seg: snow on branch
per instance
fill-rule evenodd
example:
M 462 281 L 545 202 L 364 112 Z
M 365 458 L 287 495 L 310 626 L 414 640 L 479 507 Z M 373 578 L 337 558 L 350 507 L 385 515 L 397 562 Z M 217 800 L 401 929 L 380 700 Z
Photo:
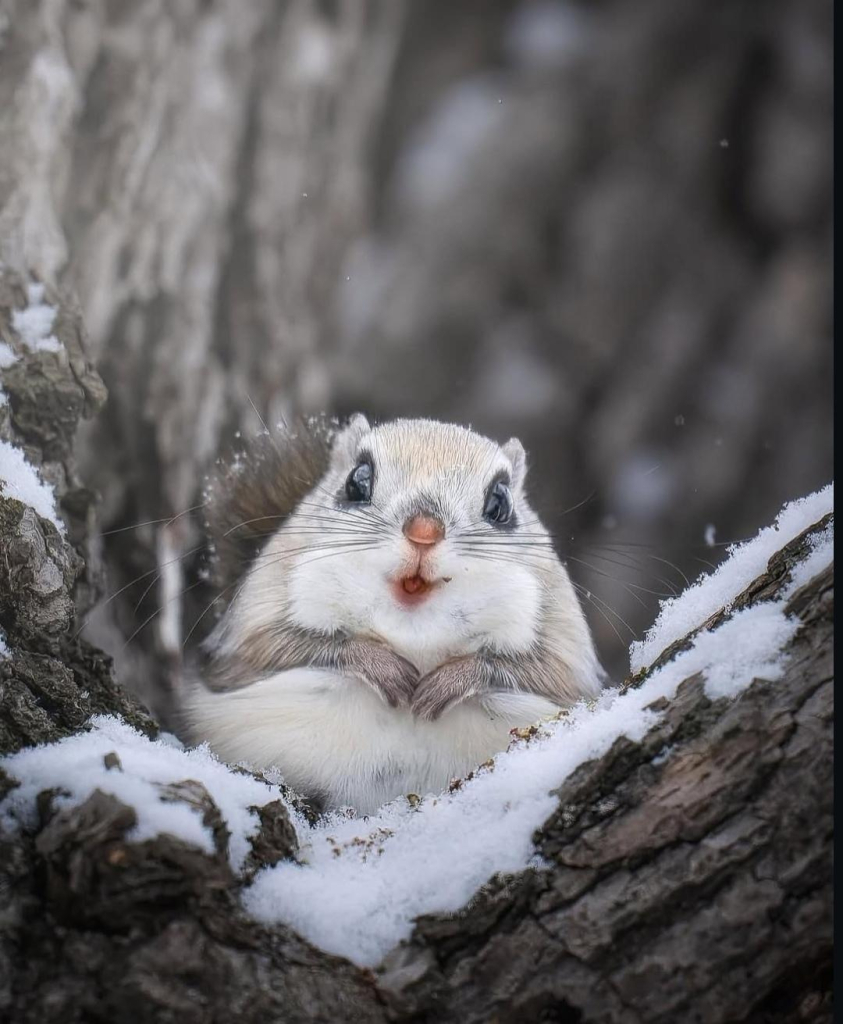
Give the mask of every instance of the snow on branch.
M 711 573 L 705 573 L 680 595 L 662 602 L 659 616 L 642 641 L 633 642 L 630 649 L 631 670 L 636 673 L 650 664 L 671 645 L 691 633 L 721 608 L 728 610 L 737 596 L 756 578 L 763 573 L 770 558 L 789 541 L 833 510 L 833 483 L 818 492 L 787 504 L 771 526 L 764 528 L 752 539 L 744 543 L 732 545 L 728 548 L 729 558 Z M 826 545 L 821 545 L 818 562 L 828 561 Z M 811 564 L 805 564 L 804 573 L 815 574 Z
M 27 460 L 23 451 L 9 443 L 0 439 L 0 495 L 15 499 L 31 507 L 42 517 L 51 521 L 63 535 L 65 528 L 57 511 L 54 493 L 50 485 L 41 480 L 36 469 Z

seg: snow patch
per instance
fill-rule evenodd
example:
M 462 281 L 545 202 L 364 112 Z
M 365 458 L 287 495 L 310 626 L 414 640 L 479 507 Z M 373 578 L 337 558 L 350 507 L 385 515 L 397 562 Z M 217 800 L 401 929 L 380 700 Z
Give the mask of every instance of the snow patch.
M 792 572 L 792 577 L 785 594 L 786 599 L 807 583 L 828 566 L 834 560 L 834 526 L 830 524 L 813 539 L 808 556 L 796 566 Z
M 230 832 L 229 852 L 232 868 L 239 871 L 250 849 L 248 838 L 260 826 L 256 813 L 248 808 L 281 798 L 280 789 L 233 770 L 216 759 L 205 746 L 186 751 L 168 740 L 151 740 L 114 716 L 96 716 L 91 720 L 92 730 L 48 745 L 25 749 L 0 760 L 0 765 L 22 784 L 10 793 L 0 812 L 0 819 L 11 828 L 17 823 L 30 828 L 36 824 L 35 800 L 40 791 L 56 787 L 61 792 L 56 801 L 59 807 L 79 805 L 97 788 L 136 809 L 138 820 L 130 838 L 140 841 L 168 832 L 210 853 L 214 850 L 211 830 L 202 823 L 201 815 L 184 802 L 163 802 L 158 786 L 190 779 L 203 784 L 220 810 Z M 122 767 L 106 769 L 103 758 L 112 751 L 117 753 Z
M 761 530 L 753 540 L 728 547 L 729 558 L 712 573 L 705 573 L 690 587 L 678 596 L 661 602 L 659 617 L 642 640 L 633 643 L 630 649 L 631 668 L 634 673 L 647 666 L 669 646 L 692 632 L 721 608 L 729 608 L 736 597 L 756 578 L 765 572 L 769 558 L 790 541 L 833 510 L 833 483 L 818 492 L 785 505 L 774 524 Z
M 7 343 L 0 341 L 0 369 L 6 368 L 12 365 L 16 362 L 18 357 Z
M 63 535 L 65 531 L 64 525 L 59 517 L 52 488 L 41 480 L 35 468 L 27 461 L 23 452 L 7 442 L 0 440 L 0 494 L 20 501 L 32 507 L 40 516 L 51 521 Z
M 33 352 L 57 352 L 64 348 L 52 332 L 57 310 L 43 300 L 44 288 L 43 284 L 30 284 L 27 289 L 28 305 L 22 310 L 15 310 L 12 315 L 12 325 L 23 343 Z
M 0 660 L 3 660 L 11 658 L 11 652 L 7 644 L 4 631 L 0 628 Z
M 707 631 L 699 635 L 694 644 L 693 652 L 699 664 L 699 670 L 705 674 L 705 691 L 708 698 L 735 697 L 754 678 L 758 677 L 773 681 L 780 679 L 784 669 L 784 660 L 779 653 L 792 639 L 799 627 L 799 621 L 784 615 L 784 602 L 760 604 L 740 611 L 714 631 Z M 693 658 L 684 663 L 684 671 L 693 670 Z M 729 649 L 729 658 L 722 658 L 723 649 Z

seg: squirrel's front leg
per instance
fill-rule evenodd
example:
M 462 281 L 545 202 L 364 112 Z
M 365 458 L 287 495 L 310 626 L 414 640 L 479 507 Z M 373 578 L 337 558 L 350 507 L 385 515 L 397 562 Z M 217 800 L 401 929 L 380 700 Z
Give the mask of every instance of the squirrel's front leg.
M 413 713 L 419 717 L 428 720 L 435 720 L 448 708 L 469 698 L 498 690 L 512 690 L 513 683 L 503 661 L 487 655 L 475 654 L 449 660 L 422 677 L 416 687 L 411 706 Z
M 324 648 L 313 659 L 312 664 L 331 668 L 356 676 L 373 688 L 393 707 L 407 705 L 412 698 L 419 676 L 416 667 L 382 643 L 373 640 L 348 637 L 325 642 Z
M 330 669 L 358 678 L 371 687 L 393 707 L 409 705 L 419 677 L 416 667 L 379 641 L 336 633 L 330 635 L 297 628 L 292 628 L 268 637 L 265 649 L 254 644 L 254 650 L 245 652 L 251 657 L 221 655 L 203 667 L 205 681 L 214 689 L 230 689 L 233 685 L 244 685 L 267 674 L 302 667 L 317 667 Z

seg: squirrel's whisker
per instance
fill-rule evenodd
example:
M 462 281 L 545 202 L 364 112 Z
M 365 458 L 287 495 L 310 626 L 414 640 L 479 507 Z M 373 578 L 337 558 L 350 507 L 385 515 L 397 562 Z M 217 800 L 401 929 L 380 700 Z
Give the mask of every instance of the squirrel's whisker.
M 199 586 L 205 581 L 197 580 L 181 590 L 155 609 L 134 631 L 127 639 L 120 650 L 124 651 L 128 646 L 138 635 L 156 616 L 160 614 L 163 608 L 175 601 L 181 599 L 185 594 Z
M 101 602 L 97 603 L 88 613 L 72 638 L 77 638 L 95 613 L 104 609 L 114 600 L 131 587 L 151 575 L 160 573 L 161 569 L 199 552 L 204 549 L 204 544 L 200 544 L 173 558 L 159 564 L 134 578 Z
M 151 526 L 163 524 L 168 527 L 185 516 L 193 512 L 204 508 L 207 503 L 206 501 L 183 510 L 172 517 L 166 517 L 142 522 L 101 532 L 97 535 L 101 538 L 133 530 L 140 529 L 146 526 Z
M 596 596 L 589 590 L 576 582 L 572 581 L 574 588 L 590 603 L 594 606 L 596 610 L 615 634 L 621 644 L 626 648 L 628 642 L 623 638 L 615 625 L 608 616 L 607 612 L 617 618 L 629 631 L 631 639 L 635 639 L 636 634 L 630 625 L 604 601 Z

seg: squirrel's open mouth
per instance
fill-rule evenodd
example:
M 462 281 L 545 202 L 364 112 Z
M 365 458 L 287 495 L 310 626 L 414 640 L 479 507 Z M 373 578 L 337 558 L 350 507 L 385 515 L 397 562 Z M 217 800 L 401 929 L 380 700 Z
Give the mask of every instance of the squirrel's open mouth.
M 418 574 L 413 576 L 404 578 L 400 581 L 403 590 L 406 594 L 411 595 L 419 594 L 429 590 L 433 585 Z
M 392 581 L 393 592 L 400 603 L 409 606 L 418 604 L 425 600 L 435 590 L 443 584 L 450 582 L 451 577 L 442 577 L 437 579 L 429 580 L 417 573 L 410 576 L 405 576 Z

